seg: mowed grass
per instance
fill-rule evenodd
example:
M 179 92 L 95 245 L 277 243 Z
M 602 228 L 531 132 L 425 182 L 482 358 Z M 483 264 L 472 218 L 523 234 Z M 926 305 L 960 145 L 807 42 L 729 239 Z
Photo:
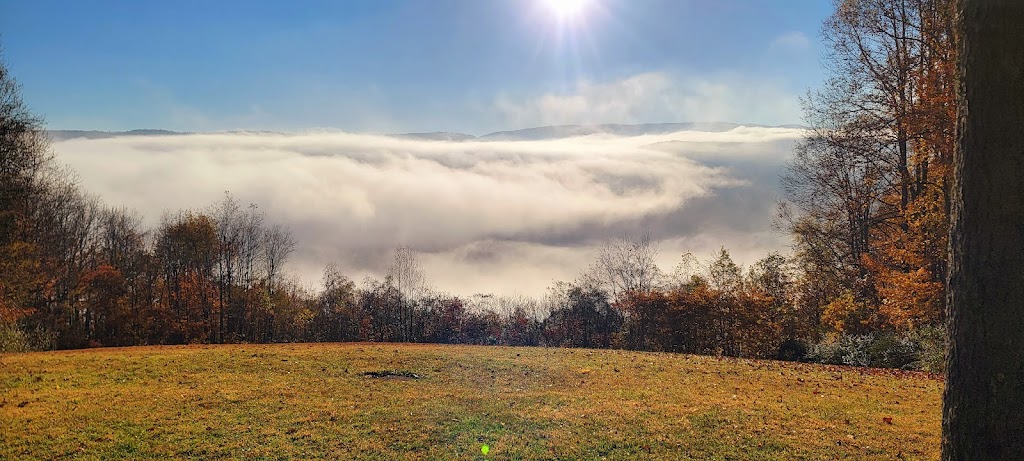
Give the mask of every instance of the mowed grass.
M 923 374 L 658 353 L 572 349 L 380 344 L 247 345 L 142 347 L 0 355 L 0 459 L 164 459 L 171 458 L 234 459 L 695 459 L 938 459 L 942 381 Z M 368 377 L 364 371 L 409 371 L 421 379 Z

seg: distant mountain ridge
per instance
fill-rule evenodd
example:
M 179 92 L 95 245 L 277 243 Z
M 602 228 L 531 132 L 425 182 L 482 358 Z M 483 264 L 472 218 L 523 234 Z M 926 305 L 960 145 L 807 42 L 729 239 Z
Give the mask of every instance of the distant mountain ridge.
M 756 124 L 744 124 L 725 122 L 684 122 L 676 123 L 624 124 L 564 125 L 538 127 L 506 131 L 500 131 L 478 136 L 455 132 L 436 132 L 391 134 L 385 135 L 394 138 L 453 142 L 474 141 L 533 141 L 559 139 L 598 134 L 606 134 L 618 136 L 633 136 L 667 134 L 682 131 L 722 132 L 741 127 L 778 128 L 806 128 L 800 125 L 781 125 L 775 126 Z M 158 129 L 138 129 L 129 131 L 118 132 L 79 130 L 51 130 L 47 132 L 55 142 L 77 139 L 101 139 L 126 136 L 171 136 L 201 133 L 180 132 Z M 274 131 L 229 131 L 225 133 L 257 133 L 288 134 Z
M 186 132 L 180 132 L 158 129 L 138 129 L 122 132 L 113 132 L 90 130 L 48 130 L 48 133 L 53 140 L 57 142 L 72 139 L 78 139 L 82 138 L 89 139 L 98 139 L 127 136 L 158 136 L 191 134 Z
M 386 135 L 390 137 L 408 139 L 428 140 L 443 141 L 469 141 L 478 139 L 476 136 L 468 134 L 455 132 L 431 132 L 427 133 L 416 133 L 394 134 Z
M 479 140 L 497 141 L 508 140 L 543 140 L 556 139 L 597 134 L 607 134 L 619 136 L 632 136 L 666 134 L 683 131 L 724 132 L 743 126 L 752 127 L 769 127 L 765 125 L 731 123 L 727 122 L 684 122 L 682 123 L 622 124 L 570 125 L 549 126 L 508 131 L 502 131 L 480 136 Z

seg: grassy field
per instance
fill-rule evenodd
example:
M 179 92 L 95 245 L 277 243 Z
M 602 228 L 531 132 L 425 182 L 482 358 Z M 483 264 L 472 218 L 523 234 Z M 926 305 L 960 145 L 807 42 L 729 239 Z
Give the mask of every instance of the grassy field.
M 0 355 L 0 459 L 219 458 L 260 459 L 330 458 L 344 459 L 938 459 L 942 381 L 922 374 L 670 354 L 598 350 L 379 344 L 304 344 L 152 347 Z M 375 371 L 405 371 L 420 378 L 367 376 Z

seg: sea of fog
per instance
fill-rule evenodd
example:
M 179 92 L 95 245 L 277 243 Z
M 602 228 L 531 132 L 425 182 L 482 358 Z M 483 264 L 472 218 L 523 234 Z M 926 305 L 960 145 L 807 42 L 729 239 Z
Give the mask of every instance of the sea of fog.
M 785 251 L 789 240 L 771 227 L 776 203 L 780 196 L 778 177 L 795 141 L 803 134 L 798 128 L 739 127 L 724 131 L 682 131 L 664 134 L 593 134 L 567 137 L 443 140 L 330 132 L 291 134 L 241 132 L 202 134 L 114 136 L 95 139 L 66 139 L 52 144 L 58 158 L 77 172 L 84 190 L 100 195 L 108 205 L 135 208 L 153 228 L 163 213 L 184 209 L 204 210 L 230 192 L 244 204 L 255 203 L 271 223 L 289 225 L 298 243 L 289 267 L 292 274 L 308 286 L 317 283 L 326 264 L 335 263 L 353 280 L 381 276 L 398 244 L 417 250 L 428 279 L 439 290 L 466 295 L 480 293 L 540 295 L 555 280 L 572 280 L 590 263 L 600 243 L 622 235 L 649 233 L 658 243 L 661 267 L 669 271 L 687 251 L 703 259 L 724 245 L 739 262 L 750 263 L 772 250 Z

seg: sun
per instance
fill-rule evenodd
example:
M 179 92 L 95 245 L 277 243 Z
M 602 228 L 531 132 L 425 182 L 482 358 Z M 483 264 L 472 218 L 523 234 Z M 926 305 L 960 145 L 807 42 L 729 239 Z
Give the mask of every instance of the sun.
M 545 7 L 557 18 L 562 20 L 576 17 L 581 15 L 588 5 L 589 0 L 541 0 Z

